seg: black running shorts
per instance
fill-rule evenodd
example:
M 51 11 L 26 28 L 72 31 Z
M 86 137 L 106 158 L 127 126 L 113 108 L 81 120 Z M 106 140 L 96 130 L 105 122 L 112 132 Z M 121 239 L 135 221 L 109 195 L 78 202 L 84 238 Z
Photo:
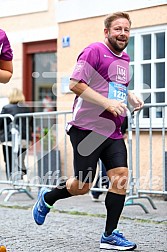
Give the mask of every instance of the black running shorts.
M 107 138 L 91 131 L 87 130 L 81 130 L 73 126 L 69 131 L 70 139 L 73 148 L 74 160 L 74 174 L 76 178 L 83 182 L 92 183 L 96 173 L 97 162 L 98 162 L 100 158 L 105 166 L 106 170 L 107 171 L 114 168 L 123 167 L 127 167 L 127 151 L 125 143 L 123 139 L 115 139 Z

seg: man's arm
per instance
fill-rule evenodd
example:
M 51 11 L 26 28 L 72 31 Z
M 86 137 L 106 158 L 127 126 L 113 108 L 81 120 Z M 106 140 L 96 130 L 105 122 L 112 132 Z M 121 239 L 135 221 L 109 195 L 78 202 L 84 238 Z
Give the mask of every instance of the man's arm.
M 0 60 L 0 83 L 4 83 L 4 84 L 8 83 L 12 76 L 13 72 L 13 65 L 12 61 L 10 61 Z
M 92 103 L 102 107 L 106 110 L 113 114 L 116 118 L 119 115 L 124 114 L 127 109 L 127 108 L 123 101 L 112 100 L 105 97 L 95 91 L 86 84 L 82 82 L 83 83 L 77 83 L 79 82 L 75 80 L 71 80 L 70 83 L 70 90 L 74 92 L 77 96 L 79 96 L 85 100 Z

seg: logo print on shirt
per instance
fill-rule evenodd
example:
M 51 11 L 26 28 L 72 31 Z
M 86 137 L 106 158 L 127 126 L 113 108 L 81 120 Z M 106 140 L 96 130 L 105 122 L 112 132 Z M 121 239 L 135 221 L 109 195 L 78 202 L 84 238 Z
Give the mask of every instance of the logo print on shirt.
M 114 58 L 111 56 L 107 56 L 109 55 L 104 54 L 104 57 L 107 58 Z
M 78 62 L 75 67 L 74 71 L 76 72 L 80 72 L 84 65 L 84 62 Z
M 0 55 L 2 50 L 3 44 L 3 42 L 0 46 Z
M 119 82 L 127 83 L 127 69 L 125 67 L 118 65 L 117 66 L 117 70 L 116 81 Z

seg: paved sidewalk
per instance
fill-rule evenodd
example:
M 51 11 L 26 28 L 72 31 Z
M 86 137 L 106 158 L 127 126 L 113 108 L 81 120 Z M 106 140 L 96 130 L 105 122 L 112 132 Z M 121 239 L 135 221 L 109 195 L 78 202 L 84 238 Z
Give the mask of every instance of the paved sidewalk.
M 105 195 L 100 196 L 101 202 L 92 202 L 91 197 L 88 195 L 73 197 L 65 200 L 61 200 L 55 204 L 54 209 L 49 213 L 43 226 L 39 226 L 34 223 L 31 214 L 31 210 L 37 196 L 37 192 L 31 192 L 35 199 L 33 201 L 24 193 L 13 195 L 8 202 L 4 202 L 5 194 L 0 195 L 0 216 L 1 220 L 0 229 L 0 242 L 6 245 L 8 252 L 41 252 L 45 251 L 50 252 L 83 252 L 87 251 L 92 252 L 100 252 L 99 243 L 101 235 L 104 230 L 105 220 L 105 213 L 104 199 Z M 140 206 L 136 205 L 125 206 L 119 225 L 120 230 L 123 231 L 127 238 L 136 242 L 139 247 L 134 251 L 139 252 L 152 252 L 167 251 L 167 201 L 160 199 L 152 199 L 157 208 L 155 211 L 152 207 L 147 199 L 139 199 L 133 201 L 143 203 L 150 213 L 146 214 Z

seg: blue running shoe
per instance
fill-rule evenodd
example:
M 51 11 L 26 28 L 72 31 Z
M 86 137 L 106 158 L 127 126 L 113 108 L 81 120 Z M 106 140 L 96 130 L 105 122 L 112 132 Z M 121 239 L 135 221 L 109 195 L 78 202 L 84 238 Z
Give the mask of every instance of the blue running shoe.
M 32 212 L 33 217 L 36 223 L 36 224 L 41 225 L 44 223 L 46 215 L 50 212 L 50 209 L 54 206 L 50 206 L 45 202 L 44 197 L 45 194 L 50 191 L 48 188 L 41 188 L 41 190 L 39 192 L 37 201 L 34 206 Z
M 116 250 L 121 251 L 129 251 L 133 250 L 137 247 L 135 243 L 129 241 L 124 237 L 122 233 L 118 232 L 120 231 L 116 229 L 116 230 L 113 231 L 111 235 L 107 237 L 103 234 L 101 238 L 100 249 Z

